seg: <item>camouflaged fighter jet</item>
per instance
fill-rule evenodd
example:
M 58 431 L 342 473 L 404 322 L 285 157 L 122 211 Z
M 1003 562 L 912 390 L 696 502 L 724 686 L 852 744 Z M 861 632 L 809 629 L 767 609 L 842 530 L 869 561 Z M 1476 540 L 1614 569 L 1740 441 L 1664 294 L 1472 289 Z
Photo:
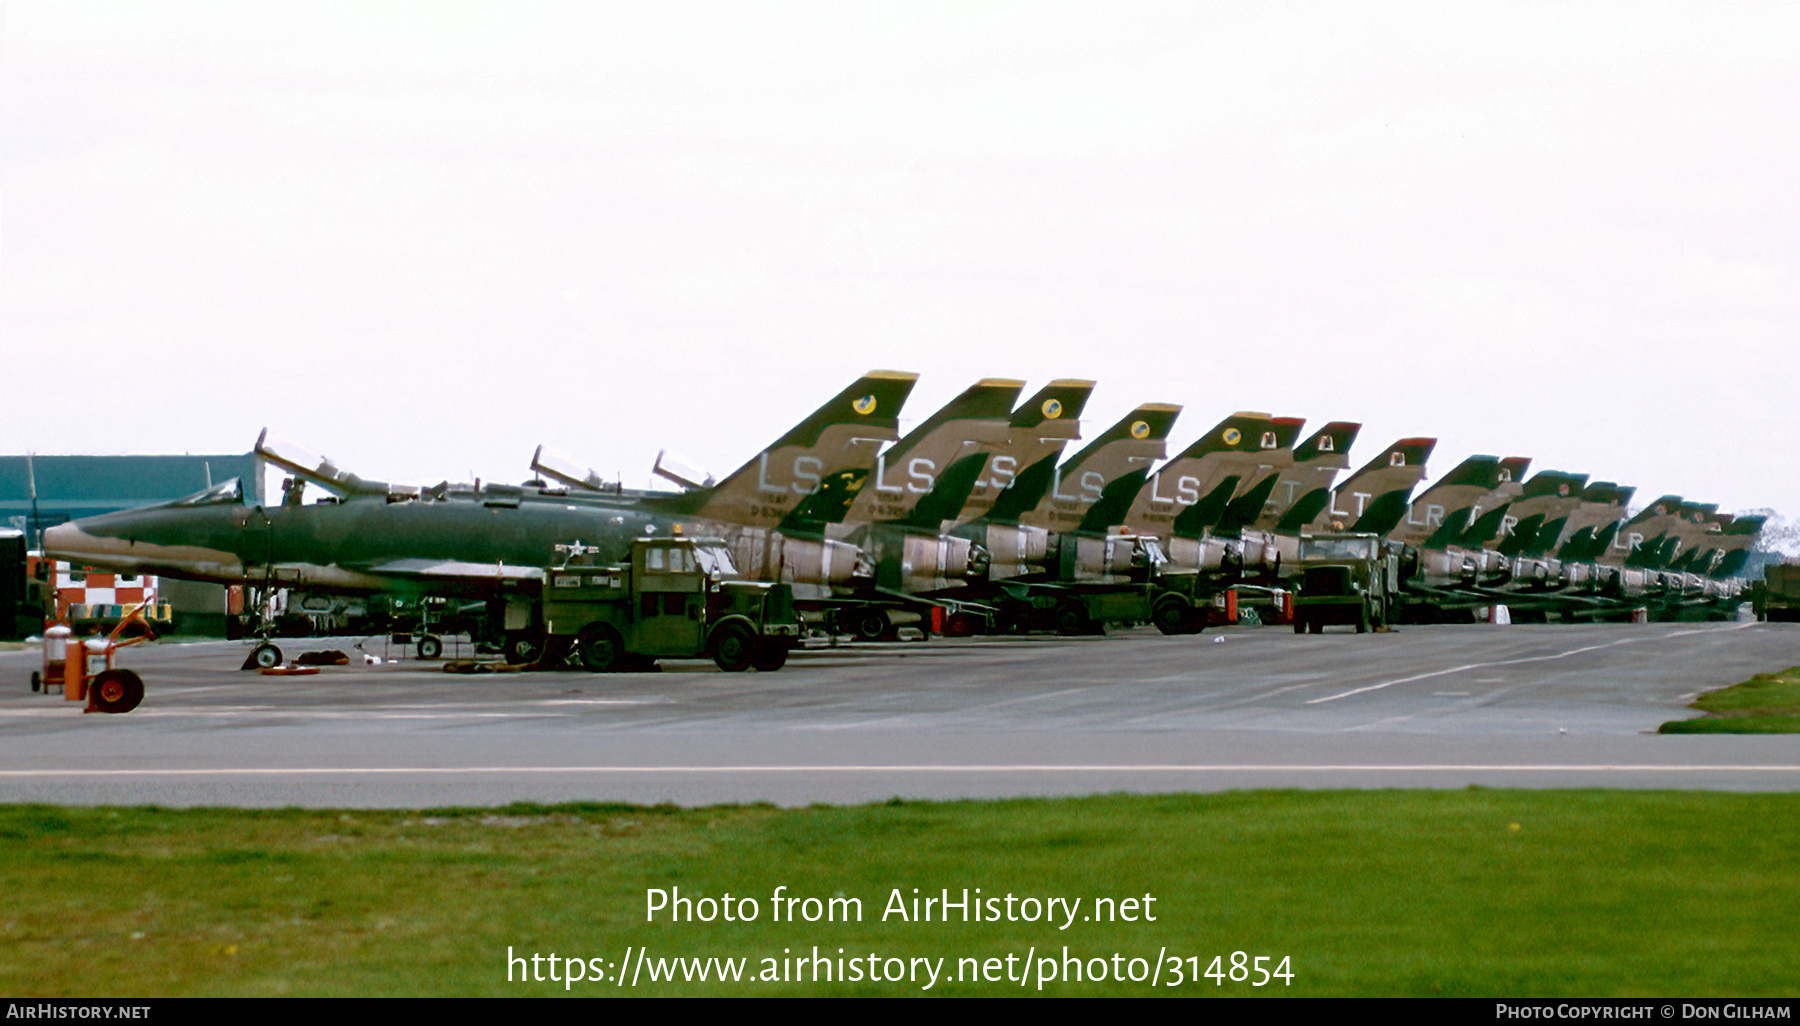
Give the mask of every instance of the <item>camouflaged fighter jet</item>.
M 996 481 L 1011 481 L 1021 456 L 1036 456 L 1048 446 L 1058 452 L 1074 430 L 1094 382 L 1070 379 L 1055 380 L 1013 410 L 1023 383 L 988 380 L 968 392 L 882 455 L 885 480 L 857 495 L 834 532 L 866 549 L 875 561 L 874 586 L 877 593 L 900 599 L 953 592 L 987 576 L 988 553 L 977 541 L 947 532 L 944 528 L 972 507 L 985 505 L 977 490 L 997 493 Z
M 1240 412 L 1226 418 L 1157 470 L 1138 495 L 1121 523 L 1126 533 L 1156 537 L 1175 567 L 1200 570 L 1217 570 L 1217 560 L 1208 560 L 1210 531 L 1230 510 L 1235 498 L 1246 507 L 1246 481 L 1277 462 L 1292 464 L 1292 443 L 1304 422 L 1296 418 L 1274 418 L 1265 413 Z M 1268 474 L 1266 483 L 1271 491 L 1279 474 Z M 1262 498 L 1253 499 L 1255 508 L 1260 511 Z
M 1054 455 L 1078 430 L 1078 417 L 1095 383 L 1069 379 L 1053 381 L 1015 411 L 1010 410 L 1024 384 L 1013 379 L 985 379 L 966 390 L 877 457 L 823 476 L 819 485 L 778 519 L 765 510 L 713 512 L 753 523 L 703 521 L 705 531 L 736 540 L 735 550 L 754 575 L 795 583 L 796 596 L 809 610 L 830 610 L 839 624 L 867 639 L 881 637 L 948 599 L 923 600 L 917 596 L 965 586 L 971 579 L 986 578 L 986 553 L 974 540 L 946 534 L 943 528 L 971 508 L 981 508 L 1017 476 L 1020 461 Z M 541 446 L 532 469 L 590 493 L 598 488 L 596 474 L 547 461 Z M 824 552 L 834 573 L 809 580 L 793 575 L 793 553 Z M 655 498 L 651 503 L 659 508 L 698 503 L 689 495 Z M 664 474 L 697 490 L 699 486 L 674 474 Z M 897 608 L 910 608 L 910 614 L 889 616 Z M 855 565 L 853 575 L 835 572 Z
M 1262 509 L 1240 530 L 1296 532 L 1329 504 L 1332 487 L 1339 473 L 1349 468 L 1348 454 L 1360 431 L 1361 424 L 1347 422 L 1331 422 L 1296 447 L 1290 464 L 1278 472 Z
M 1648 606 L 1654 619 L 1726 615 L 1742 595 L 1746 583 L 1735 577 L 1763 524 L 1762 517 L 1721 518 L 1714 505 L 1683 502 L 1678 496 L 1664 496 L 1623 526 L 1602 561 L 1618 569 L 1620 597 L 1628 604 Z M 1737 518 L 1746 522 L 1734 528 Z
M 529 486 L 444 484 L 424 489 L 364 480 L 329 463 L 289 457 L 259 438 L 257 454 L 294 473 L 280 506 L 251 506 L 236 479 L 174 502 L 77 520 L 46 531 L 43 545 L 53 559 L 192 580 L 319 593 L 424 595 L 489 601 L 490 621 L 513 633 L 530 629 L 521 617 L 546 568 L 574 554 L 602 563 L 623 561 L 633 539 L 704 526 L 696 512 L 746 507 L 789 511 L 827 477 L 854 465 L 871 439 L 898 437 L 896 416 L 917 375 L 876 371 L 860 379 L 719 485 L 693 494 L 656 496 Z M 849 575 L 850 569 L 817 559 L 787 572 Z M 308 481 L 332 493 L 314 504 L 302 501 Z
M 1283 516 L 1280 525 L 1273 531 L 1245 531 L 1240 539 L 1224 539 L 1223 564 L 1235 563 L 1244 576 L 1274 577 L 1298 556 L 1299 534 L 1320 531 L 1350 531 L 1386 535 L 1405 517 L 1413 487 L 1425 476 L 1425 465 L 1437 441 L 1431 438 L 1407 438 L 1398 440 L 1336 488 L 1322 507 L 1296 505 Z M 1306 511 L 1314 513 L 1310 520 L 1301 520 Z
M 1767 517 L 1760 515 L 1734 516 L 1722 526 L 1716 550 L 1718 555 L 1707 575 L 1715 580 L 1729 580 L 1738 579 L 1758 538 L 1766 523 Z
M 1150 475 L 1120 522 L 1127 533 L 1152 535 L 1162 540 L 1166 548 L 1171 537 L 1198 538 L 1222 515 L 1246 477 L 1254 473 L 1268 451 L 1276 451 L 1284 444 L 1274 418 L 1265 413 L 1239 412 L 1224 419 Z M 1291 438 L 1302 422 L 1284 418 L 1282 427 Z
M 1539 472 L 1526 481 L 1520 494 L 1512 500 L 1501 520 L 1499 536 L 1484 546 L 1477 560 L 1483 586 L 1519 597 L 1510 605 L 1520 606 L 1528 596 L 1524 593 L 1557 590 L 1568 582 L 1552 571 L 1552 561 L 1549 557 L 1570 513 L 1579 507 L 1588 476 L 1551 470 Z
M 873 607 L 849 614 L 849 624 L 860 638 L 884 637 L 894 625 L 892 606 L 908 607 L 915 611 L 941 606 L 950 614 L 945 628 L 958 633 L 976 633 L 989 623 L 988 552 L 973 536 L 954 533 L 954 526 L 983 516 L 1022 473 L 1030 477 L 1040 465 L 1051 472 L 1067 442 L 1079 437 L 1079 418 L 1095 383 L 1087 380 L 1058 379 L 1018 406 L 1004 422 L 1003 440 L 969 443 L 943 425 L 944 443 L 955 443 L 962 454 L 939 476 L 931 490 L 892 512 L 904 512 L 904 518 L 843 525 L 853 540 L 870 547 L 876 561 L 872 587 L 861 590 L 888 600 L 889 609 Z M 909 462 L 932 445 L 925 440 L 901 453 Z
M 1117 521 L 1142 486 L 1151 465 L 1165 454 L 1167 435 L 1181 407 L 1167 404 L 1145 404 L 1132 411 L 1066 462 L 1058 465 L 1053 456 L 1044 457 L 1018 474 L 980 517 L 956 526 L 951 533 L 979 544 L 989 553 L 989 581 L 1029 578 L 1074 579 L 1077 567 L 1087 568 L 1095 576 L 1127 575 L 1136 555 L 1133 544 L 1118 545 L 1107 538 L 1106 527 Z
M 932 604 L 912 597 L 914 593 L 939 589 L 985 571 L 986 554 L 967 540 L 942 537 L 937 526 L 962 505 L 986 463 L 988 449 L 1007 439 L 1009 415 L 1025 383 L 1011 379 L 988 378 L 968 388 L 874 459 L 869 472 L 833 477 L 778 524 L 787 545 L 808 541 L 855 548 L 870 571 L 848 581 L 834 580 L 809 603 L 866 641 L 892 636 L 893 628 L 924 620 Z
M 1628 506 L 1635 489 L 1610 482 L 1590 482 L 1582 491 L 1580 504 L 1569 516 L 1564 536 L 1556 548 L 1556 558 L 1567 565 L 1595 564 L 1604 554 L 1629 516 Z
M 1244 478 L 1222 513 L 1207 530 L 1217 537 L 1239 537 L 1244 530 L 1251 528 L 1266 516 L 1278 516 L 1291 500 L 1277 501 L 1276 493 L 1285 483 L 1291 484 L 1295 473 L 1317 474 L 1328 470 L 1334 478 L 1338 461 L 1329 459 L 1341 441 L 1346 449 L 1358 426 L 1334 421 L 1302 442 L 1297 441 L 1304 422 L 1301 418 L 1276 418 L 1278 447 L 1261 451 L 1255 470 Z
M 1057 379 L 1017 407 L 1009 418 L 1007 439 L 991 453 L 983 472 L 978 476 L 958 511 L 939 527 L 958 525 L 979 519 L 991 509 L 997 499 L 1023 475 L 1036 475 L 1039 464 L 1045 464 L 1042 472 L 1046 474 L 1058 463 L 1069 442 L 1080 438 L 1080 419 L 1096 382 L 1080 379 Z
M 1466 537 L 1471 521 L 1482 516 L 1482 504 L 1512 493 L 1504 491 L 1530 461 L 1520 458 L 1502 459 L 1487 455 L 1470 456 L 1414 500 L 1402 522 L 1386 537 L 1389 542 L 1402 547 L 1402 572 L 1413 606 L 1429 606 L 1441 615 L 1450 610 L 1467 610 L 1493 602 L 1479 587 L 1480 544 L 1469 550 Z M 1491 516 L 1496 534 L 1507 505 L 1503 499 Z

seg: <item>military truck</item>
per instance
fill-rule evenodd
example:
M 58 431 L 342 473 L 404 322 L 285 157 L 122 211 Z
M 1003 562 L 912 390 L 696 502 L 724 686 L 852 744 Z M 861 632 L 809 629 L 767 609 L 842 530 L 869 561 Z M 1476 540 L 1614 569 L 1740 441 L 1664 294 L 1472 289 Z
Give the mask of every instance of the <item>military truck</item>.
M 723 539 L 674 537 L 634 539 L 628 562 L 604 566 L 566 565 L 546 570 L 539 612 L 547 652 L 569 652 L 582 667 L 595 672 L 652 667 L 657 658 L 711 657 L 721 670 L 736 672 L 751 667 L 768 671 L 780 669 L 801 635 L 790 584 L 736 581 L 737 571 Z
M 1356 532 L 1310 534 L 1301 538 L 1295 567 L 1298 592 L 1293 601 L 1293 628 L 1296 633 L 1320 633 L 1329 624 L 1354 625 L 1359 634 L 1392 623 L 1401 610 L 1399 554 L 1384 548 L 1377 534 Z
M 1767 564 L 1764 569 L 1764 579 L 1754 598 L 1754 610 L 1759 620 L 1776 621 L 1800 621 L 1800 563 Z

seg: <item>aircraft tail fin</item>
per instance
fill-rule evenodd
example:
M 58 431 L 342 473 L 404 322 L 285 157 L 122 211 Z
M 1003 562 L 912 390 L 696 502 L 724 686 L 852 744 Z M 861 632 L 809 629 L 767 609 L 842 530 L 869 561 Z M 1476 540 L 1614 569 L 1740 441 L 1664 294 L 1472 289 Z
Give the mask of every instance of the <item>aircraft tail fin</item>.
M 1044 437 L 1062 437 L 1072 439 L 1078 436 L 1079 420 L 1096 383 L 1086 379 L 1058 379 L 1050 382 L 1014 410 L 1008 422 L 1013 429 L 1037 428 Z
M 1425 476 L 1425 464 L 1436 444 L 1436 439 L 1414 437 L 1397 440 L 1338 487 L 1331 497 L 1331 502 L 1314 520 L 1315 525 L 1328 529 L 1387 534 L 1405 515 L 1411 490 Z
M 1361 424 L 1350 422 L 1330 422 L 1295 448 L 1294 459 L 1295 464 L 1310 462 L 1324 454 L 1334 453 L 1341 454 L 1347 453 L 1353 444 L 1360 430 Z
M 873 481 L 859 481 L 850 505 L 838 511 L 840 518 L 857 523 L 909 521 L 921 500 L 938 489 L 940 475 L 970 455 L 983 457 L 973 473 L 965 473 L 964 500 L 972 489 L 989 452 L 1007 443 L 1010 437 L 1009 416 L 1025 383 L 1013 379 L 987 378 L 971 386 L 886 450 L 873 466 Z
M 866 477 L 875 462 L 881 442 L 898 440 L 898 413 L 919 377 L 911 372 L 875 371 L 865 374 L 716 485 L 694 489 L 680 495 L 651 497 L 640 500 L 644 508 L 672 514 L 698 516 L 749 526 L 775 527 L 798 509 L 806 497 L 824 488 L 826 479 L 837 475 L 843 488 L 861 487 L 842 476 Z

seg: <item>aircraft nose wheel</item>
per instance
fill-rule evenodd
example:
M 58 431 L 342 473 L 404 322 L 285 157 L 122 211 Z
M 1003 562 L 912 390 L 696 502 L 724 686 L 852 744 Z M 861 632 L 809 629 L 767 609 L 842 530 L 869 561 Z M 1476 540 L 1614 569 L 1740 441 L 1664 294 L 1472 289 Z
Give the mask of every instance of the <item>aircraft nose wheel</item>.
M 271 643 L 264 643 L 255 647 L 248 656 L 242 669 L 270 669 L 282 664 L 283 658 L 281 650 L 275 645 Z

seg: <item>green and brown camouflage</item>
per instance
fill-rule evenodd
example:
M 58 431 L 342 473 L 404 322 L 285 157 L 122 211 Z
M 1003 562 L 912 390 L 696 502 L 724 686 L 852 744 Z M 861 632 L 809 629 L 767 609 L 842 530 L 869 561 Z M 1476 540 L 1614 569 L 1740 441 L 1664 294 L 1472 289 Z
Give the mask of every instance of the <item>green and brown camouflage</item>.
M 1140 487 L 1148 468 L 1166 449 L 1166 438 L 1180 407 L 1149 403 L 1128 414 L 1063 465 L 1056 467 L 1048 456 L 1019 474 L 982 517 L 955 527 L 951 534 L 980 546 L 989 556 L 988 579 L 998 580 L 1057 573 L 1063 562 L 1052 539 L 1079 531 L 1090 512 L 1098 505 L 1109 520 Z
M 1715 508 L 1705 515 L 1705 536 L 1684 554 L 1677 567 L 1685 572 L 1711 577 L 1723 554 L 1727 536 L 1725 532 L 1735 518 L 1732 514 L 1718 513 Z
M 1723 526 L 1719 547 L 1719 558 L 1708 574 L 1715 580 L 1725 580 L 1740 575 L 1767 521 L 1767 517 L 1760 515 L 1745 515 L 1735 517 Z
M 1139 489 L 1121 521 L 1127 531 L 1167 539 L 1176 534 L 1196 538 L 1224 512 L 1242 477 L 1254 470 L 1266 447 L 1274 450 L 1280 442 L 1273 428 L 1273 418 L 1267 413 L 1238 412 L 1226 418 L 1156 470 Z
M 1404 518 L 1412 489 L 1425 475 L 1425 465 L 1437 441 L 1433 438 L 1404 438 L 1395 442 L 1354 474 L 1333 492 L 1331 503 L 1314 518 L 1310 525 L 1317 531 L 1371 533 L 1384 536 Z
M 1535 557 L 1544 553 L 1560 534 L 1563 518 L 1580 504 L 1582 491 L 1587 482 L 1587 476 L 1551 470 L 1540 472 L 1527 481 L 1521 494 L 1511 505 L 1499 539 L 1491 548 L 1505 557 Z
M 1068 379 L 1053 381 L 1015 411 L 1013 407 L 1023 382 L 989 378 L 912 433 L 884 457 L 882 466 L 893 469 L 886 479 L 925 488 L 879 510 L 864 505 L 866 491 L 842 526 L 832 529 L 832 536 L 862 549 L 873 566 L 873 575 L 860 589 L 839 587 L 838 594 L 848 597 L 872 587 L 876 596 L 913 596 L 963 590 L 974 577 L 986 578 L 987 554 L 970 538 L 945 533 L 945 526 L 972 505 L 971 496 L 980 486 L 997 493 L 996 481 L 1012 482 L 1018 453 L 1045 453 L 1051 465 L 1068 439 L 1078 434 L 1078 416 L 1094 383 Z M 862 508 L 888 513 L 887 519 L 861 520 Z
M 1296 448 L 1290 465 L 1280 473 L 1252 527 L 1259 532 L 1278 532 L 1294 534 L 1320 514 L 1330 502 L 1331 488 L 1339 473 L 1350 468 L 1348 454 L 1360 430 L 1360 424 L 1348 422 L 1330 422 Z
M 1472 509 L 1499 486 L 1504 471 L 1499 457 L 1490 455 L 1472 455 L 1431 485 L 1410 504 L 1404 518 L 1388 535 L 1388 540 L 1417 548 L 1433 547 L 1430 542 L 1458 536 L 1466 528 Z
M 1041 476 L 1047 483 L 1069 442 L 1080 438 L 1079 419 L 1096 383 L 1081 379 L 1059 379 L 1049 383 L 1015 409 L 1009 421 L 1007 440 L 993 451 L 960 509 L 949 519 L 958 525 L 987 516 L 1002 495 L 1012 490 L 1022 476 Z M 1021 488 L 1008 497 L 1008 502 L 1018 506 L 1026 492 L 1034 488 Z
M 1468 591 L 1484 584 L 1483 571 L 1497 570 L 1498 555 L 1484 551 L 1485 543 L 1498 537 L 1512 503 L 1524 490 L 1524 480 L 1531 461 L 1523 457 L 1510 457 L 1497 460 L 1489 470 L 1470 471 L 1471 476 L 1491 476 L 1492 485 L 1461 508 L 1445 508 L 1441 521 L 1422 542 L 1410 543 L 1412 585 L 1421 603 L 1443 609 L 1463 607 Z M 1429 501 L 1425 503 L 1423 517 L 1409 513 L 1409 520 L 1429 519 L 1434 515 Z M 1435 488 L 1461 478 L 1466 471 L 1460 466 Z M 1469 499 L 1465 493 L 1447 507 Z M 1499 579 L 1511 576 L 1510 566 Z M 1490 457 L 1473 458 L 1484 464 Z M 1431 493 L 1430 489 L 1420 500 L 1427 500 Z
M 1565 563 L 1590 563 L 1598 561 L 1628 516 L 1628 506 L 1635 489 L 1610 482 L 1590 482 L 1582 491 L 1580 504 L 1569 515 L 1565 538 L 1555 550 L 1556 558 Z
M 1500 479 L 1494 490 L 1477 501 L 1469 510 L 1467 527 L 1457 536 L 1447 529 L 1427 541 L 1425 548 L 1446 550 L 1455 549 L 1481 551 L 1490 543 L 1499 538 L 1512 502 L 1522 494 L 1531 460 L 1525 457 L 1510 457 L 1500 460 Z
M 618 560 L 633 537 L 670 533 L 679 523 L 694 534 L 726 534 L 741 565 L 754 579 L 802 584 L 822 592 L 867 570 L 854 547 L 826 539 L 789 539 L 763 524 L 777 513 L 784 519 L 821 484 L 848 480 L 861 467 L 872 466 L 879 441 L 897 438 L 897 413 L 917 377 L 911 374 L 877 371 L 857 381 L 720 485 L 679 495 L 629 496 L 596 491 L 584 482 L 580 489 L 442 484 L 433 490 L 382 486 L 340 472 L 327 460 L 287 459 L 269 449 L 267 459 L 338 494 L 321 504 L 300 505 L 298 488 L 289 488 L 282 506 L 249 506 L 241 493 L 220 491 L 67 526 L 55 539 L 69 559 L 180 578 L 326 592 L 481 597 L 539 580 L 561 545 L 576 545 Z
M 1264 448 L 1254 470 L 1242 477 L 1236 491 L 1225 508 L 1206 529 L 1211 533 L 1225 537 L 1238 537 L 1263 515 L 1276 488 L 1283 476 L 1295 463 L 1298 450 L 1296 443 L 1305 422 L 1303 418 L 1289 417 L 1275 417 L 1271 421 L 1272 448 Z
M 1703 573 L 1705 568 L 1696 568 L 1693 564 L 1695 559 L 1712 548 L 1722 528 L 1715 520 L 1718 505 L 1684 502 L 1679 509 L 1660 558 L 1662 568 L 1681 573 Z
M 1671 533 L 1683 501 L 1679 495 L 1664 495 L 1631 518 L 1620 528 L 1602 561 L 1610 564 L 1641 569 L 1655 569 L 1660 568 L 1664 544 L 1672 539 Z
M 1017 518 L 1020 524 L 1055 532 L 1073 531 L 1080 527 L 1090 507 L 1101 500 L 1108 486 L 1121 479 L 1135 476 L 1139 486 L 1147 476 L 1149 467 L 1166 454 L 1166 439 L 1182 407 L 1172 404 L 1144 404 L 1124 417 L 1056 470 L 1037 504 Z
M 972 574 L 986 571 L 986 558 L 965 539 L 943 537 L 942 524 L 962 508 L 977 480 L 984 475 L 990 453 L 1009 442 L 1012 411 L 1024 383 L 1018 380 L 990 378 L 971 386 L 882 455 L 871 487 L 863 489 L 849 506 L 842 523 L 830 527 L 831 536 L 861 549 L 874 568 L 870 579 L 835 589 L 840 596 L 870 599 L 930 593 L 964 587 Z
M 632 538 L 672 532 L 677 521 L 623 505 L 577 505 L 529 500 L 518 486 L 438 486 L 400 500 L 372 494 L 303 505 L 251 505 L 235 478 L 200 493 L 173 502 L 86 518 L 46 530 L 45 545 L 49 557 L 97 566 L 221 584 L 268 585 L 325 592 L 417 594 L 484 598 L 523 581 L 541 581 L 542 568 L 558 560 L 559 549 L 574 546 L 610 561 L 626 558 Z
M 669 515 L 768 529 L 778 528 L 806 499 L 820 489 L 829 477 L 835 480 L 833 502 L 855 489 L 856 471 L 868 472 L 875 467 L 881 442 L 899 440 L 898 415 L 919 376 L 911 372 L 874 371 L 862 377 L 718 484 L 671 496 L 643 497 L 642 508 Z
M 1010 418 L 1025 382 L 1013 379 L 987 378 L 975 383 L 885 451 L 875 465 L 875 474 L 852 498 L 839 521 L 853 525 L 911 520 L 920 501 L 938 487 L 940 476 L 957 461 L 975 455 L 986 454 L 1005 446 L 1010 437 Z M 953 483 L 966 494 L 972 488 L 987 460 L 983 460 L 975 473 Z

